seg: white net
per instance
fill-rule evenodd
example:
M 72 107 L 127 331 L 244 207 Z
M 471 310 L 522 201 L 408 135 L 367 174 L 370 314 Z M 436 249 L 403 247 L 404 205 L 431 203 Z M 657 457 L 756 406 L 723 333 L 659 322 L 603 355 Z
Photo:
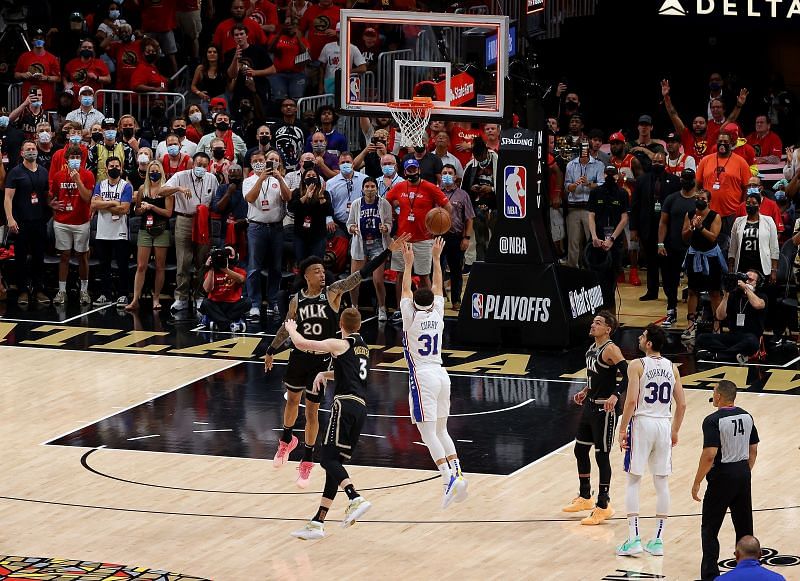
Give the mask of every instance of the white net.
M 388 104 L 390 111 L 400 130 L 401 136 L 401 147 L 414 147 L 423 146 L 427 137 L 426 130 L 430 117 L 432 109 L 432 104 L 430 100 L 408 101 L 410 102 L 392 103 Z

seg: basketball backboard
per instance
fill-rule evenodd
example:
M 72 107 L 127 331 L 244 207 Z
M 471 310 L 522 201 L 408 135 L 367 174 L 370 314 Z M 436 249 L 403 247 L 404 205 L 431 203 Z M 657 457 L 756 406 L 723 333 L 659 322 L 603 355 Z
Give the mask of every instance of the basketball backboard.
M 344 115 L 389 115 L 388 102 L 410 100 L 416 96 L 431 97 L 434 105 L 431 115 L 466 120 L 490 121 L 502 119 L 504 114 L 504 80 L 507 75 L 510 47 L 515 45 L 514 39 L 509 40 L 509 18 L 504 16 L 361 10 L 341 10 L 340 54 L 349 55 L 351 44 L 360 50 L 366 61 L 367 73 L 354 72 L 355 58 L 341 58 L 341 74 L 337 87 L 337 102 Z

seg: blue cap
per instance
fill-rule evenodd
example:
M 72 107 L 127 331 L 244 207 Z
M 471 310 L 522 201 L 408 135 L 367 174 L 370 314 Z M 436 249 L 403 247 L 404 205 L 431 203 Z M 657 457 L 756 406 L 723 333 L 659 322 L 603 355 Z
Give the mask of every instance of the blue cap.
M 404 169 L 408 169 L 410 167 L 414 167 L 418 168 L 420 167 L 419 163 L 416 159 L 412 158 L 405 160 L 404 165 L 403 164 Z

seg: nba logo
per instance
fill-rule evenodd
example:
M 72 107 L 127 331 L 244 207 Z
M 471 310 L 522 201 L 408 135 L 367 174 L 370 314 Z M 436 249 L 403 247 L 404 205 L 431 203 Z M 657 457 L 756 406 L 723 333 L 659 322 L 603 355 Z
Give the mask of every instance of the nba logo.
M 472 319 L 482 319 L 484 310 L 483 301 L 483 294 L 479 293 L 473 293 L 472 298 Z
M 360 100 L 360 84 L 361 80 L 358 74 L 351 74 L 349 81 L 349 102 L 356 102 Z
M 523 166 L 506 166 L 504 170 L 504 203 L 503 208 L 505 217 L 512 219 L 522 219 L 526 217 L 526 168 Z

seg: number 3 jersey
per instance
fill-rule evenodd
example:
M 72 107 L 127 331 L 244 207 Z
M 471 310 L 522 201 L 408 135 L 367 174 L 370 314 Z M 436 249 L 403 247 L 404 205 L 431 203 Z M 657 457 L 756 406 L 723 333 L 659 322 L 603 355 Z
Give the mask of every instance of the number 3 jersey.
M 643 365 L 643 371 L 640 381 L 639 395 L 634 416 L 643 416 L 655 418 L 672 418 L 671 407 L 672 395 L 675 384 L 675 379 L 672 362 L 668 358 L 648 356 L 640 359 Z
M 335 396 L 344 396 L 351 395 L 365 400 L 369 364 L 370 351 L 364 339 L 358 333 L 354 333 L 345 338 L 350 345 L 347 351 L 333 358 L 335 389 Z
M 402 315 L 404 336 L 403 341 L 406 356 L 410 369 L 417 369 L 428 366 L 442 366 L 441 352 L 444 323 L 444 308 L 445 300 L 443 296 L 435 295 L 433 304 L 429 310 L 416 310 L 411 298 L 402 298 L 400 305 Z

